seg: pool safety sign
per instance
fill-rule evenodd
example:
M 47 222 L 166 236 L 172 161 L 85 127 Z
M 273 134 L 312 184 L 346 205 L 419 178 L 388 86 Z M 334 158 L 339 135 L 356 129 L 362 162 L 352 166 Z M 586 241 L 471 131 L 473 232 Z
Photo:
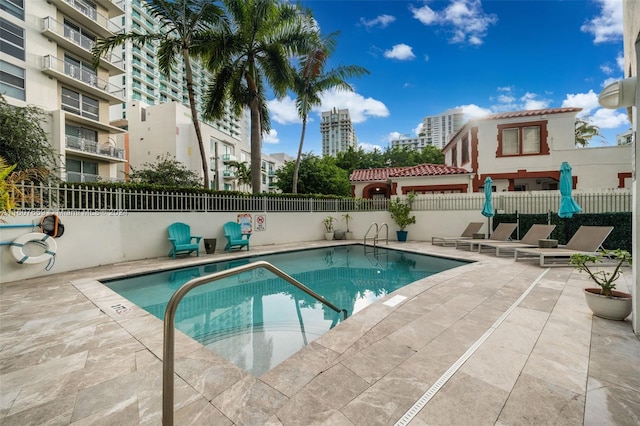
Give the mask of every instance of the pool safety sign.
M 251 214 L 238 214 L 237 219 L 237 223 L 240 224 L 242 234 L 251 234 L 252 232 L 252 218 Z
M 255 231 L 266 231 L 266 215 L 256 215 L 255 218 Z

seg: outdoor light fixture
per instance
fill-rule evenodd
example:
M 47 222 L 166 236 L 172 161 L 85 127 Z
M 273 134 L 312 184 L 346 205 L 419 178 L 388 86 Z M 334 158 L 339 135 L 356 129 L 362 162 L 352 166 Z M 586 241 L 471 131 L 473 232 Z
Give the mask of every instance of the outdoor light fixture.
M 606 86 L 599 94 L 598 99 L 599 104 L 604 108 L 611 109 L 615 109 L 632 106 L 635 104 L 635 100 L 637 83 L 637 76 L 632 77 L 617 81 Z

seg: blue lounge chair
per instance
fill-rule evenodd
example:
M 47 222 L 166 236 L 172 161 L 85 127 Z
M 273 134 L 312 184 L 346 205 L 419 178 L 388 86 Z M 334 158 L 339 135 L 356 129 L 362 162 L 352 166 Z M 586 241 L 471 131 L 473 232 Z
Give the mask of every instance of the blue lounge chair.
M 243 234 L 241 230 L 241 225 L 235 222 L 228 222 L 223 225 L 224 234 L 227 239 L 227 243 L 225 247 L 225 251 L 231 252 L 232 248 L 237 247 L 241 250 L 243 246 L 247 246 L 247 251 L 249 251 L 249 239 L 252 234 Z
M 197 256 L 199 256 L 199 251 L 200 241 L 202 237 L 198 236 L 192 236 L 190 230 L 190 226 L 180 222 L 171 224 L 168 228 L 169 240 L 173 246 L 168 255 L 173 257 L 175 259 L 177 254 L 186 252 L 188 255 L 195 251 Z M 193 241 L 195 238 L 195 244 Z

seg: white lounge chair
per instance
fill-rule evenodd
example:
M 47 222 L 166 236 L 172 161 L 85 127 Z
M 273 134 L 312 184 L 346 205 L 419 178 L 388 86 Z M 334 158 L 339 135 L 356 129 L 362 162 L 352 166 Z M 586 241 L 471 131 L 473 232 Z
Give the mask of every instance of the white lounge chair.
M 471 239 L 475 233 L 479 232 L 483 225 L 483 222 L 470 222 L 460 236 L 451 236 L 447 237 L 441 236 L 436 236 L 432 237 L 432 245 L 440 245 L 445 246 L 450 243 L 451 245 L 455 245 L 455 241 L 459 239 Z
M 577 253 L 586 254 L 596 254 L 601 247 L 603 243 L 614 228 L 610 226 L 588 226 L 582 225 L 575 233 L 566 245 L 556 248 L 517 248 L 514 252 L 514 261 L 525 259 L 538 258 L 541 267 L 556 266 L 566 266 L 570 263 L 568 261 L 572 255 Z M 559 259 L 564 261 L 561 263 L 553 262 Z
M 486 240 L 478 243 L 478 252 L 482 252 L 482 250 L 486 248 L 495 249 L 495 255 L 498 256 L 505 252 L 512 253 L 517 248 L 538 247 L 539 240 L 548 238 L 552 231 L 555 229 L 556 225 L 533 224 L 521 240 L 515 241 L 500 241 Z
M 476 245 L 482 242 L 487 242 L 488 240 L 497 241 L 507 241 L 517 226 L 517 223 L 500 223 L 493 232 L 488 239 L 459 239 L 455 241 L 455 245 L 456 249 L 468 247 L 471 252 L 474 249 Z

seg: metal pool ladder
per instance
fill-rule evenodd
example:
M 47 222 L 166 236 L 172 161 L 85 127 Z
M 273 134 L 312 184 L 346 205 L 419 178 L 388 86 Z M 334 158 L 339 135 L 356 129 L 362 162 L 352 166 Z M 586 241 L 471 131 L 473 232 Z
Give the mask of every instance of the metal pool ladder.
M 382 229 L 386 229 L 385 240 L 385 241 L 388 246 L 388 226 L 385 222 L 379 226 L 377 222 L 373 222 L 370 226 L 365 234 L 364 241 L 365 246 L 367 243 L 368 236 L 370 231 L 375 227 L 375 236 L 371 237 L 373 240 L 373 244 L 374 248 L 376 246 L 379 239 L 379 234 Z
M 243 265 L 202 277 L 192 279 L 179 288 L 171 297 L 165 310 L 164 321 L 163 364 L 163 399 L 162 422 L 163 426 L 173 426 L 174 384 L 174 369 L 175 319 L 176 311 L 181 300 L 194 288 L 253 269 L 264 268 L 311 296 L 335 311 L 344 315 L 345 320 L 347 316 L 347 310 L 339 308 L 292 277 L 266 261 L 257 261 L 249 264 Z

